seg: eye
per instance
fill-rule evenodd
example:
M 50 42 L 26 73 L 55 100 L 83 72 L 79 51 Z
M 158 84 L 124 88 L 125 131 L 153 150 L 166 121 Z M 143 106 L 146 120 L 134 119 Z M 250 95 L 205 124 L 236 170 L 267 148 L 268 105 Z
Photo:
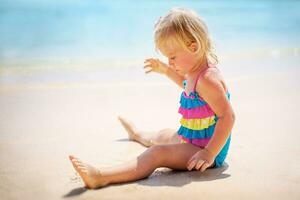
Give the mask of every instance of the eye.
M 173 56 L 175 57 L 170 57 L 171 60 L 173 60 L 177 57 Z

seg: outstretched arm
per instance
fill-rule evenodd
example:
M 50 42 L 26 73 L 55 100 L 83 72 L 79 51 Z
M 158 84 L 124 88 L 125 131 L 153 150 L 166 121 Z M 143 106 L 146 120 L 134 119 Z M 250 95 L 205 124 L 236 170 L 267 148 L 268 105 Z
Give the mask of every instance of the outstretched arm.
M 145 64 L 144 68 L 149 70 L 145 73 L 155 72 L 166 75 L 166 76 L 174 82 L 180 87 L 183 88 L 183 83 L 184 77 L 180 75 L 168 65 L 162 62 L 158 59 L 157 59 L 150 58 L 145 60 Z
M 184 89 L 183 86 L 184 77 L 180 75 L 174 70 L 170 67 L 169 66 L 165 74 L 168 78 L 175 82 L 178 86 Z

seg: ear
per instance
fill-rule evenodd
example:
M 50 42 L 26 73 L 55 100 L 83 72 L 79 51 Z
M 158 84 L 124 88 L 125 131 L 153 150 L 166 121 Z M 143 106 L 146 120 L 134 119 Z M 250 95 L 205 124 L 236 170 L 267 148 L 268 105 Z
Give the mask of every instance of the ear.
M 198 49 L 198 44 L 195 42 L 191 42 L 191 43 L 188 48 L 193 52 L 196 52 Z

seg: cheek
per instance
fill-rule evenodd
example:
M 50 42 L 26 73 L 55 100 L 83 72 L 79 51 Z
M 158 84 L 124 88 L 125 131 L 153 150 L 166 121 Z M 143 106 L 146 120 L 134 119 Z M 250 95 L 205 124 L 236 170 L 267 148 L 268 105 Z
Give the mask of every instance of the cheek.
M 177 60 L 176 65 L 180 66 L 181 68 L 185 68 L 189 67 L 192 63 L 191 61 L 192 61 L 190 57 L 186 56 L 185 57 L 181 57 L 183 58 Z

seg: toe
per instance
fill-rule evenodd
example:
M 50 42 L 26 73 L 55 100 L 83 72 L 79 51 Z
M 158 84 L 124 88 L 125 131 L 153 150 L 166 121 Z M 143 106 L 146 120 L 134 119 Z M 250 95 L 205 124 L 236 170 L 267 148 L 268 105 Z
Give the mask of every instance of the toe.
M 73 160 L 71 160 L 71 162 L 74 168 L 78 167 L 77 166 L 75 161 Z
M 72 164 L 75 170 L 78 172 L 79 169 L 78 169 L 77 165 L 73 162 L 71 161 Z
M 75 158 L 74 157 L 73 155 L 69 155 L 69 159 L 71 160 Z
M 85 167 L 85 164 L 84 163 L 80 161 L 76 161 L 76 165 L 79 167 Z
M 126 118 L 119 116 L 118 118 L 121 123 L 128 124 L 129 122 Z
M 70 156 L 70 160 L 73 162 L 79 162 L 77 163 L 81 162 L 82 164 L 82 161 L 78 158 L 74 156 L 72 156 L 71 158 Z
M 73 164 L 77 167 L 81 164 L 76 160 L 72 160 Z
M 122 116 L 118 116 L 118 120 L 122 122 L 124 122 L 124 118 Z
M 73 160 L 80 160 L 78 158 L 72 155 L 69 155 L 69 159 L 72 161 Z
M 75 158 L 71 158 L 73 159 L 70 159 L 72 164 L 76 171 L 78 171 L 78 166 L 79 168 L 81 165 L 81 168 L 84 164 L 80 161 Z
M 81 171 L 80 172 L 88 173 L 86 172 L 88 171 L 87 168 L 85 166 L 78 166 L 77 169 Z

